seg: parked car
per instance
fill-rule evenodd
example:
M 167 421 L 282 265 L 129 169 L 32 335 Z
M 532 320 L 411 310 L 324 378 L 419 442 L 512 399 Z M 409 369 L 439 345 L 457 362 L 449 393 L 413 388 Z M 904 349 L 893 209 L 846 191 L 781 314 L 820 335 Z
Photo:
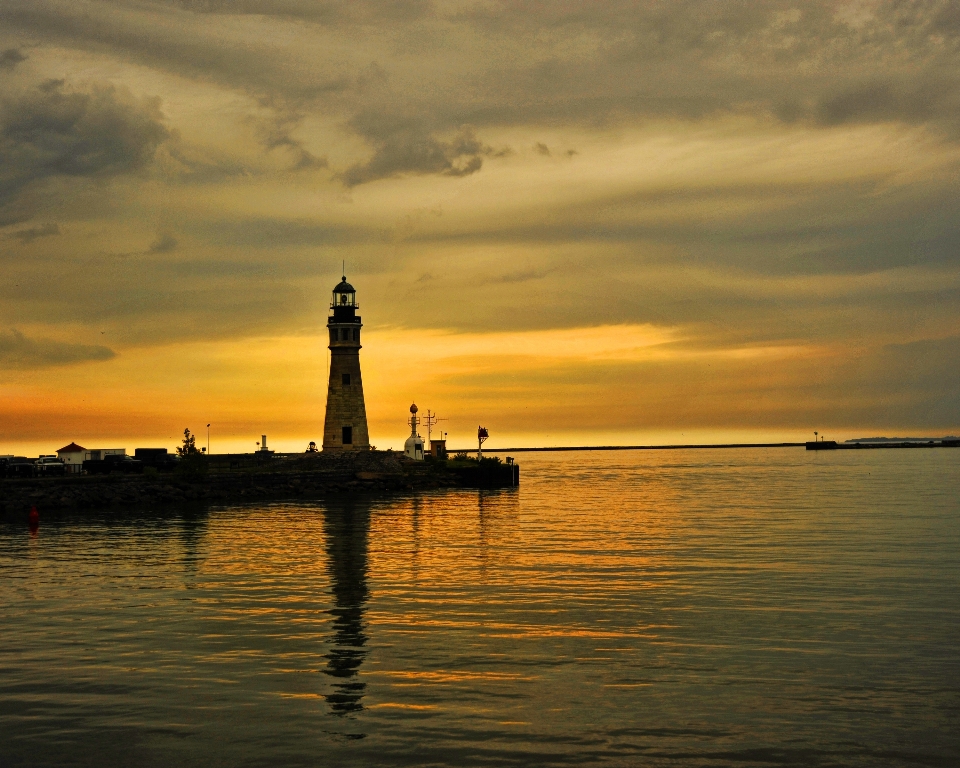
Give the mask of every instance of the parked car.
M 8 478 L 33 478 L 36 474 L 36 467 L 33 461 L 26 457 L 16 456 L 7 461 L 5 468 L 5 476 Z
M 41 476 L 63 476 L 66 472 L 66 467 L 64 462 L 55 455 L 44 455 L 35 461 L 36 473 Z
M 88 459 L 83 462 L 83 471 L 88 474 L 109 474 L 112 472 L 118 472 L 126 474 L 143 473 L 143 462 L 128 456 L 116 454 L 118 455 L 108 455 L 101 460 L 94 460 Z

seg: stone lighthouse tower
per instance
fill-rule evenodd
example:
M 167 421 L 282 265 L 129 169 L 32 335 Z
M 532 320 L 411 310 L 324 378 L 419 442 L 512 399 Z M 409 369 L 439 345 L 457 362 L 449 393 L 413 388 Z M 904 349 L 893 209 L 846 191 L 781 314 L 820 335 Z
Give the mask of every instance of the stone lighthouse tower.
M 360 344 L 361 318 L 357 314 L 356 291 L 344 278 L 334 289 L 330 315 L 328 323 L 331 359 L 323 440 L 322 451 L 365 450 L 370 449 L 359 358 Z

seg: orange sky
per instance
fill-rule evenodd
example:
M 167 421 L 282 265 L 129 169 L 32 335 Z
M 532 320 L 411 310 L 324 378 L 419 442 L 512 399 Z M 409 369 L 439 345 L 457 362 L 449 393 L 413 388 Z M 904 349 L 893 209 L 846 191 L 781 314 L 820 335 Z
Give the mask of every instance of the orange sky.
M 50 452 L 65 443 L 174 446 L 183 427 L 212 432 L 214 450 L 251 450 L 263 432 L 277 449 L 298 450 L 321 435 L 327 362 L 323 324 L 342 261 L 357 291 L 365 328 L 362 361 L 372 443 L 399 448 L 410 401 L 440 413 L 454 445 L 470 445 L 478 422 L 502 445 L 804 440 L 816 430 L 838 438 L 879 434 L 940 434 L 960 432 L 960 96 L 960 29 L 948 1 L 907 6 L 893 2 L 622 3 L 358 2 L 347 5 L 291 0 L 244 3 L 10 0 L 0 12 L 0 452 Z

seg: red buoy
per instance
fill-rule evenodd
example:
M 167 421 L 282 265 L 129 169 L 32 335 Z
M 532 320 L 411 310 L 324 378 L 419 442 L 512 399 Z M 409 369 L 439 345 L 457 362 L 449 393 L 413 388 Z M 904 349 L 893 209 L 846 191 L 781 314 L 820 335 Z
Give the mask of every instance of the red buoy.
M 36 530 L 39 525 L 39 514 L 37 509 L 35 505 L 31 507 L 29 515 L 29 525 L 32 530 Z

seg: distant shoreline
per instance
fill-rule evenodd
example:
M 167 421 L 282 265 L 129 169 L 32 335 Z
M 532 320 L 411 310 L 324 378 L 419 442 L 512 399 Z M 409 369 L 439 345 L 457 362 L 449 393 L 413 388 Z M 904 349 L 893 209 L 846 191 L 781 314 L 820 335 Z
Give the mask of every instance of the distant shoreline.
M 667 450 L 713 448 L 766 448 L 805 447 L 806 443 L 802 442 L 786 442 L 784 443 L 755 443 L 733 444 L 692 444 L 658 445 L 610 446 L 576 446 L 544 447 L 504 448 L 483 448 L 483 453 L 553 452 L 564 451 L 611 451 L 634 450 Z M 463 449 L 451 449 L 447 452 L 451 454 L 463 452 L 469 453 L 475 452 L 477 448 Z
M 833 441 L 822 441 L 770 443 L 698 444 L 615 446 L 577 446 L 506 448 L 483 448 L 484 453 L 559 452 L 582 451 L 670 450 L 689 449 L 765 448 L 786 448 L 799 447 L 808 450 L 842 450 L 898 448 L 914 448 L 957 447 L 960 442 L 955 437 L 921 442 L 912 440 L 900 441 L 881 441 L 874 439 L 859 440 L 840 443 Z M 450 454 L 475 452 L 476 448 L 469 449 L 447 449 Z

